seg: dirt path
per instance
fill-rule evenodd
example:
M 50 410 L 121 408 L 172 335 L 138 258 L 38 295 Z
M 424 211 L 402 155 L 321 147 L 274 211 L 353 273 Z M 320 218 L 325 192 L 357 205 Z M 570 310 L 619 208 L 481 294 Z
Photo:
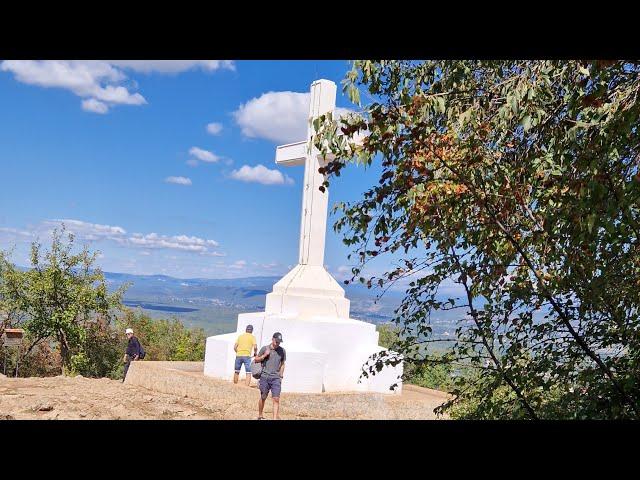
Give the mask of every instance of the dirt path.
M 207 408 L 199 401 L 151 391 L 143 388 L 124 384 L 118 381 L 107 379 L 91 379 L 79 377 L 59 377 L 37 378 L 0 379 L 0 419 L 222 419 L 223 415 Z
M 255 419 L 258 391 L 253 387 L 225 385 L 232 397 L 220 402 L 203 401 L 199 399 L 157 392 L 142 387 L 104 378 L 96 379 L 57 376 L 45 378 L 0 378 L 0 419 L 205 419 Z M 395 397 L 391 396 L 384 402 L 390 402 L 401 418 L 416 418 L 415 402 L 427 403 L 431 409 L 443 402 L 444 396 L 441 392 L 411 386 L 407 386 L 403 395 Z M 292 395 L 288 398 L 283 394 L 281 414 L 283 419 L 303 419 L 328 418 L 321 411 L 315 412 L 307 405 L 297 405 L 296 396 Z M 266 417 L 271 418 L 271 401 L 268 400 L 265 410 Z

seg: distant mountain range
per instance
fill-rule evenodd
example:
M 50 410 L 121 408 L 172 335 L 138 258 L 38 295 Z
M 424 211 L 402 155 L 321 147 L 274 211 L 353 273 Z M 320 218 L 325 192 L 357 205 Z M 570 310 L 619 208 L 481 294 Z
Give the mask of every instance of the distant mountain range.
M 195 301 L 199 303 L 222 303 L 231 305 L 240 304 L 244 306 L 250 306 L 256 304 L 256 297 L 265 296 L 270 290 L 271 285 L 277 281 L 279 277 L 255 277 L 232 279 L 205 279 L 201 278 L 181 279 L 163 275 L 137 275 L 121 273 L 105 272 L 105 277 L 109 285 L 114 289 L 124 284 L 129 284 L 125 299 L 144 300 L 159 302 L 169 301 L 173 303 L 183 301 Z
M 198 278 L 182 279 L 164 275 L 137 275 L 113 272 L 104 272 L 105 278 L 111 291 L 125 284 L 129 285 L 125 293 L 124 302 L 129 307 L 142 309 L 152 317 L 170 318 L 174 316 L 188 325 L 202 327 L 209 333 L 222 333 L 235 330 L 237 313 L 264 310 L 266 294 L 272 291 L 273 284 L 282 277 L 276 276 L 268 276 L 225 279 L 214 279 Z M 389 292 L 380 300 L 376 301 L 375 294 L 363 285 L 352 284 L 344 286 L 347 298 L 351 301 L 351 317 L 374 323 L 388 322 L 392 318 L 394 310 L 403 298 L 399 292 Z
M 153 318 L 175 318 L 190 327 L 201 327 L 209 335 L 225 333 L 235 331 L 238 313 L 257 312 L 264 310 L 266 294 L 272 291 L 272 286 L 282 277 L 278 276 L 264 276 L 224 279 L 193 278 L 182 279 L 164 275 L 141 275 L 113 272 L 104 272 L 108 287 L 112 292 L 124 284 L 129 284 L 122 303 L 132 308 L 139 308 Z M 350 317 L 356 319 L 378 324 L 391 321 L 394 316 L 394 309 L 398 307 L 403 297 L 403 292 L 388 290 L 381 299 L 376 299 L 377 291 L 367 289 L 364 285 L 355 283 L 341 286 L 345 289 L 345 295 L 350 301 Z M 454 334 L 456 320 L 464 313 L 455 311 L 441 311 L 431 316 L 431 323 L 434 333 L 447 337 Z M 18 269 L 27 270 L 24 266 Z
M 138 275 L 110 272 L 103 272 L 109 286 L 114 289 L 124 284 L 129 284 L 125 299 L 146 299 L 160 302 L 169 299 L 173 301 L 188 300 L 209 303 L 216 299 L 226 303 L 240 304 L 244 306 L 264 305 L 264 297 L 271 291 L 273 286 L 282 277 L 276 276 L 266 276 L 226 279 L 218 279 L 196 278 L 182 279 L 164 275 Z M 365 299 L 372 302 L 375 300 L 375 294 L 364 286 L 359 284 L 344 286 L 347 298 L 352 299 Z M 399 301 L 402 295 L 398 292 L 389 291 L 385 296 Z

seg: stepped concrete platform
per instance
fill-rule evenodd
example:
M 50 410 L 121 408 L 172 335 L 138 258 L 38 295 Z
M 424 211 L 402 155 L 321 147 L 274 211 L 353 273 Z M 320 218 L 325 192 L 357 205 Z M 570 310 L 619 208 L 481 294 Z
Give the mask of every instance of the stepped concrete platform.
M 281 395 L 281 418 L 286 419 L 380 419 L 436 419 L 433 409 L 447 400 L 447 393 L 409 385 L 405 385 L 401 394 L 390 395 L 374 392 L 287 393 Z M 165 362 L 139 361 L 131 364 L 125 383 L 163 393 L 193 398 L 205 403 L 210 409 L 223 413 L 223 418 L 248 419 L 256 419 L 259 394 L 254 379 L 251 387 L 244 386 L 242 377 L 238 384 L 204 375 L 204 362 Z M 272 403 L 269 398 L 265 407 L 265 415 L 270 419 Z

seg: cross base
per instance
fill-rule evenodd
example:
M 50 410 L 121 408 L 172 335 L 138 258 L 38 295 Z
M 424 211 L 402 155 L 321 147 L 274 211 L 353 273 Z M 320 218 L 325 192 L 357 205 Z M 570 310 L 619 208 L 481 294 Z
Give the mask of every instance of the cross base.
M 343 318 L 349 318 L 350 301 L 345 296 L 344 290 L 326 270 L 323 266 L 299 264 L 273 286 L 273 292 L 266 296 L 265 310 L 267 314 L 285 315 L 304 320 L 320 315 L 332 316 Z
M 207 338 L 204 370 L 204 375 L 232 381 L 235 356 L 233 346 L 239 335 L 245 332 L 246 325 L 251 324 L 254 328 L 253 332 L 259 346 L 270 344 L 272 333 L 278 331 L 283 333 L 283 343 L 287 356 L 285 373 L 282 385 L 282 392 L 320 393 L 325 392 L 376 392 L 388 394 L 400 394 L 402 390 L 401 378 L 403 371 L 403 364 L 383 367 L 382 371 L 368 378 L 360 378 L 363 366 L 370 356 L 383 350 L 378 344 L 379 335 L 374 325 L 354 319 L 318 316 L 301 323 L 298 319 L 280 315 L 268 315 L 263 312 L 239 314 L 236 332 Z M 395 383 L 398 387 L 393 391 L 389 388 Z M 241 366 L 241 378 L 244 372 Z

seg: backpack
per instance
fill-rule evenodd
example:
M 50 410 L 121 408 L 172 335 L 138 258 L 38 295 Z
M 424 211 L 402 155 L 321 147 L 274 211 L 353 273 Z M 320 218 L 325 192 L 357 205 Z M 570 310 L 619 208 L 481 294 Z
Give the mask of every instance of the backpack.
M 139 360 L 143 360 L 145 358 L 146 354 L 146 353 L 141 344 L 140 342 L 139 344 L 139 351 L 138 358 Z
M 263 368 L 264 359 L 263 362 L 256 362 L 254 357 L 251 362 L 250 367 L 251 375 L 256 379 L 260 379 L 262 374 Z
M 256 362 L 252 359 L 250 366 L 251 375 L 256 379 L 260 379 L 261 377 L 263 366 L 261 362 Z

